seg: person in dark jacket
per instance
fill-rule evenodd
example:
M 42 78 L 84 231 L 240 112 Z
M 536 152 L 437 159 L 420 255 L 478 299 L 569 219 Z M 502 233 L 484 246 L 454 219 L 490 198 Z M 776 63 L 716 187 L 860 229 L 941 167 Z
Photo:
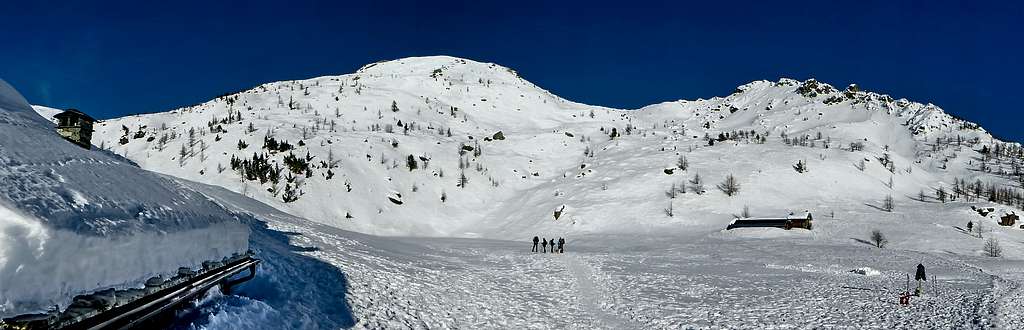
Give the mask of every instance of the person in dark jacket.
M 560 253 L 564 253 L 564 242 L 565 244 L 564 238 L 559 237 L 561 238 L 558 239 L 558 252 Z
M 542 242 L 542 253 L 546 253 L 547 251 L 547 247 L 548 243 L 547 239 L 543 239 Z
M 917 281 L 918 285 L 915 293 L 919 296 L 922 292 L 921 283 L 923 281 L 927 281 L 927 277 L 926 275 L 925 268 L 922 263 L 916 266 L 918 267 L 917 268 L 915 278 Z
M 536 235 L 533 239 L 533 244 L 531 252 L 538 252 L 538 249 L 539 239 Z

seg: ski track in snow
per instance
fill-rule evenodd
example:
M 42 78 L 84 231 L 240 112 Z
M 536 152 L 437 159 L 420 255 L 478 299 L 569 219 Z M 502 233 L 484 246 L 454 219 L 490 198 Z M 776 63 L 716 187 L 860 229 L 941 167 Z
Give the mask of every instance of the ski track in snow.
M 611 329 L 621 329 L 634 328 L 635 326 L 604 309 L 602 305 L 607 296 L 603 288 L 598 287 L 592 278 L 595 270 L 574 254 L 566 256 L 560 256 L 565 262 L 571 275 L 575 280 L 574 287 L 576 296 L 578 300 L 593 317 L 598 321 L 598 325 L 602 328 Z
M 995 291 L 998 298 L 999 296 L 997 309 L 999 317 L 998 322 L 999 327 L 1003 329 L 1024 329 L 1024 311 L 1021 310 L 1024 305 L 1024 287 L 1018 282 L 1000 280 L 996 286 Z
M 991 308 L 997 327 L 1003 329 L 1024 329 L 1024 293 L 1024 262 L 1020 261 L 1016 261 L 996 265 L 987 270 L 998 275 L 993 276 L 993 286 L 992 295 L 994 300 L 994 304 Z

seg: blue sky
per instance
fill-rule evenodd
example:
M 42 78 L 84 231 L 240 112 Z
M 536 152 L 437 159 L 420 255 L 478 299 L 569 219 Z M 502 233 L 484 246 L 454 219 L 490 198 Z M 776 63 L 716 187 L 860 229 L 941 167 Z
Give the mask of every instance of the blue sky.
M 662 2 L 626 1 L 456 1 L 452 2 L 366 1 L 201 1 L 81 1 L 0 3 L 0 77 L 14 85 L 33 103 L 59 107 L 77 107 L 99 118 L 166 110 L 207 100 L 226 92 L 244 89 L 264 82 L 348 73 L 369 62 L 403 57 L 442 54 L 493 62 L 514 68 L 526 78 L 559 95 L 579 102 L 630 109 L 662 101 L 727 95 L 737 86 L 753 80 L 814 77 L 840 87 L 856 82 L 866 89 L 936 104 L 954 114 L 980 123 L 1000 137 L 1024 141 L 1024 130 L 1017 128 L 1024 118 L 1020 106 L 1024 25 L 1024 5 L 1017 2 L 877 1 L 818 1 L 801 2 L 750 1 Z

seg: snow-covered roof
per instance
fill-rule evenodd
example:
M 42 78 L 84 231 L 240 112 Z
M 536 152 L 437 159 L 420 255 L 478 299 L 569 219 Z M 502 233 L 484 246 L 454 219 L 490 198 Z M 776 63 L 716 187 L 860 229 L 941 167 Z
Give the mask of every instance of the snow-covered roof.
M 54 118 L 58 118 L 71 116 L 75 116 L 83 118 L 93 122 L 97 121 L 90 116 L 80 111 L 81 110 L 70 108 L 72 109 L 67 109 L 60 113 L 53 115 Z
M 80 233 L 105 236 L 149 230 L 170 231 L 202 227 L 212 223 L 235 220 L 234 216 L 200 194 L 181 188 L 176 182 L 139 168 L 124 159 L 102 151 L 89 151 L 68 143 L 55 132 L 50 121 L 41 117 L 13 87 L 0 80 L 0 183 L 0 200 L 26 214 L 39 219 L 51 228 L 69 230 Z
M 796 214 L 792 214 L 785 217 L 740 217 L 733 220 L 735 221 L 775 221 L 798 220 L 804 220 L 811 219 L 811 215 L 808 211 L 804 213 Z
M 812 217 L 810 212 L 801 212 L 803 213 L 798 213 L 792 214 L 786 217 L 788 219 L 800 220 L 811 219 L 811 216 Z

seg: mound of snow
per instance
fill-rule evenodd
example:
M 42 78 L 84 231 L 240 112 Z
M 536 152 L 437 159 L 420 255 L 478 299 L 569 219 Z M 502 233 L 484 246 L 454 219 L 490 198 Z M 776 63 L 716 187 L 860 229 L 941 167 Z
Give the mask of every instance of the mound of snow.
M 67 142 L 55 133 L 52 122 L 39 116 L 18 92 L 5 82 L 0 81 L 0 220 L 0 317 L 45 309 L 55 305 L 66 306 L 71 296 L 107 287 L 136 286 L 148 277 L 161 272 L 172 272 L 182 266 L 195 266 L 204 261 L 247 250 L 248 230 L 234 215 L 207 198 L 163 177 L 143 170 L 105 152 L 84 149 Z

